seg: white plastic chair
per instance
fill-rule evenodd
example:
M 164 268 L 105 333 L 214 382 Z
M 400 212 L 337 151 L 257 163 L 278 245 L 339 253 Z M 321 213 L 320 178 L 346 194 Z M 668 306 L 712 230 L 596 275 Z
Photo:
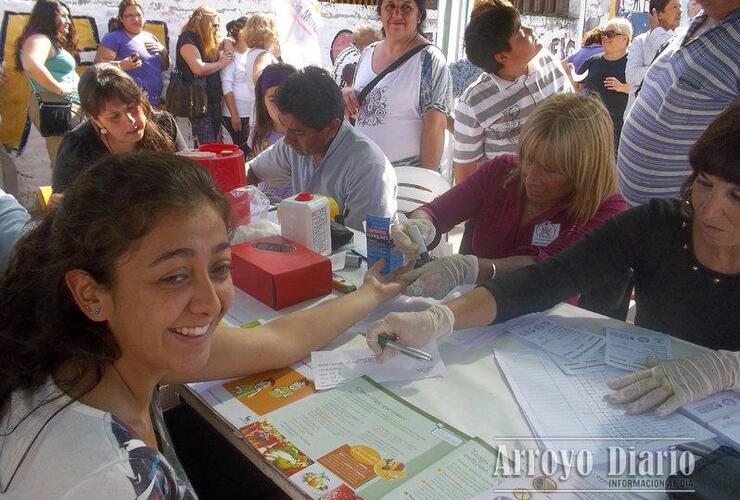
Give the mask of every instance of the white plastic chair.
M 418 167 L 403 166 L 395 168 L 398 186 L 397 201 L 398 211 L 408 214 L 420 206 L 431 201 L 451 188 L 450 183 L 440 174 L 434 171 Z M 430 252 L 433 257 L 443 257 L 452 254 L 452 246 L 447 242 L 446 233 L 443 239 L 435 249 Z
M 397 202 L 398 206 L 398 210 L 407 214 L 411 212 L 420 206 L 431 201 L 438 196 L 450 189 L 450 184 L 443 176 L 436 172 L 428 169 L 417 167 L 402 166 L 395 168 L 398 186 Z

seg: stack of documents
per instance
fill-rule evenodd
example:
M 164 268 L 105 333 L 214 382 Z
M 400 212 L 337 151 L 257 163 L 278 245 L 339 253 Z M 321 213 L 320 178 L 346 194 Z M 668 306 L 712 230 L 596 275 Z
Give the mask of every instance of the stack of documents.
M 662 418 L 649 414 L 630 416 L 626 415 L 623 408 L 608 403 L 604 397 L 609 391 L 606 380 L 624 373 L 617 370 L 608 368 L 600 372 L 570 376 L 565 375 L 545 352 L 533 350 L 509 350 L 495 350 L 496 359 L 509 385 L 533 432 L 547 449 L 587 449 L 592 453 L 595 464 L 606 463 L 608 446 L 635 447 L 644 450 L 659 450 L 681 443 L 705 440 L 714 437 L 711 432 L 682 415 L 676 414 Z
M 703 400 L 685 405 L 681 411 L 692 419 L 704 425 L 717 434 L 718 439 L 724 443 L 740 451 L 740 396 L 732 391 L 724 391 L 711 396 Z

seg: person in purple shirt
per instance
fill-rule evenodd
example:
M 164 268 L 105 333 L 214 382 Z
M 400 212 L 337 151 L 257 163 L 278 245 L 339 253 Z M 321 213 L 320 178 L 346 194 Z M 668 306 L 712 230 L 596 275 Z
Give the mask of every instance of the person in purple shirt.
M 144 30 L 144 19 L 142 7 L 138 0 L 122 0 L 118 9 L 118 29 L 111 31 L 104 36 L 98 48 L 94 63 L 107 62 L 115 64 L 131 75 L 134 80 L 141 86 L 154 108 L 159 107 L 163 86 L 161 72 L 169 68 L 169 57 L 166 49 L 154 35 Z
M 579 50 L 568 57 L 565 60 L 573 65 L 576 73 L 581 73 L 581 67 L 586 60 L 596 55 L 600 55 L 604 53 L 604 49 L 601 43 L 601 38 L 604 31 L 604 27 L 596 27 L 583 34 L 582 46 Z

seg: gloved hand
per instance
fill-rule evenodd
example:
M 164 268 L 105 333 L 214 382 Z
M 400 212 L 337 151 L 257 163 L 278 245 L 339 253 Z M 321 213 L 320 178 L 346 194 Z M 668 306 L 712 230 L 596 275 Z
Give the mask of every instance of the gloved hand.
M 381 349 L 378 343 L 378 337 L 382 335 L 405 345 L 413 347 L 420 347 L 435 339 L 441 338 L 453 332 L 455 318 L 451 310 L 446 305 L 435 305 L 430 308 L 419 312 L 391 313 L 369 326 L 366 336 L 367 344 L 374 352 L 378 360 L 382 362 L 396 355 L 397 351 L 391 348 Z
M 608 382 L 609 387 L 617 391 L 609 395 L 608 399 L 614 403 L 631 403 L 626 406 L 626 414 L 638 414 L 656 407 L 655 414 L 662 417 L 670 414 L 685 404 L 701 399 L 720 391 L 740 388 L 740 353 L 725 351 L 712 351 L 684 359 L 659 362 L 651 357 L 646 362 L 651 368 L 613 379 Z
M 402 280 L 410 283 L 403 293 L 410 296 L 432 297 L 436 299 L 442 299 L 453 289 L 459 285 L 476 283 L 479 271 L 479 265 L 477 256 L 456 254 L 452 256 L 436 259 L 401 276 Z
M 417 226 L 426 246 L 430 244 L 434 241 L 436 234 L 436 230 L 432 221 L 426 218 L 414 218 L 408 219 L 404 217 L 398 222 L 393 224 L 390 231 L 395 247 L 404 254 L 408 261 L 416 261 L 421 251 L 411 236 L 411 226 Z

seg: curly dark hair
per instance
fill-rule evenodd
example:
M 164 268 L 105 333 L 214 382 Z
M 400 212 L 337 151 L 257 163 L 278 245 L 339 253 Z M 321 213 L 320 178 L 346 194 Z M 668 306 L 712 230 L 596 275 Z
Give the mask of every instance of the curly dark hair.
M 31 36 L 35 34 L 43 34 L 49 38 L 53 46 L 57 49 L 63 48 L 69 52 L 77 59 L 78 53 L 78 38 L 73 22 L 70 26 L 69 32 L 65 34 L 60 32 L 56 24 L 56 17 L 61 8 L 65 8 L 71 17 L 71 12 L 67 4 L 59 0 L 37 0 L 32 10 L 28 23 L 24 28 L 22 33 L 18 39 L 16 45 L 16 51 L 15 60 L 17 69 L 21 71 L 23 70 L 21 59 L 22 47 L 26 40 Z
M 149 233 L 162 216 L 172 213 L 186 213 L 203 204 L 213 205 L 229 229 L 229 207 L 224 197 L 205 170 L 193 161 L 173 154 L 149 152 L 107 156 L 82 173 L 68 189 L 60 206 L 48 213 L 18 242 L 6 272 L 0 278 L 0 408 L 11 392 L 21 389 L 35 390 L 61 368 L 76 368 L 77 377 L 63 383 L 64 387 L 82 390 L 79 386 L 86 385 L 86 391 L 97 385 L 106 366 L 120 356 L 120 350 L 106 323 L 94 322 L 81 312 L 65 282 L 65 274 L 74 269 L 85 270 L 99 285 L 110 286 L 116 281 L 116 262 Z
M 726 181 L 740 186 L 740 140 L 740 99 L 736 99 L 709 125 L 690 150 L 689 159 L 693 171 L 681 187 L 681 198 L 690 205 L 692 186 L 697 177 L 701 173 L 718 177 Z M 690 209 L 688 214 L 693 215 Z
M 327 71 L 317 66 L 307 66 L 289 77 L 285 83 L 278 90 L 276 103 L 281 113 L 292 115 L 307 126 L 316 130 L 323 130 L 335 118 L 344 120 L 344 103 L 341 91 L 336 83 Z
M 510 51 L 511 47 L 508 40 L 521 27 L 521 19 L 518 11 L 507 0 L 494 0 L 486 3 L 486 9 L 473 17 L 466 28 L 464 37 L 466 56 L 471 63 L 489 73 L 495 73 L 503 66 L 495 60 L 494 55 L 500 52 Z

